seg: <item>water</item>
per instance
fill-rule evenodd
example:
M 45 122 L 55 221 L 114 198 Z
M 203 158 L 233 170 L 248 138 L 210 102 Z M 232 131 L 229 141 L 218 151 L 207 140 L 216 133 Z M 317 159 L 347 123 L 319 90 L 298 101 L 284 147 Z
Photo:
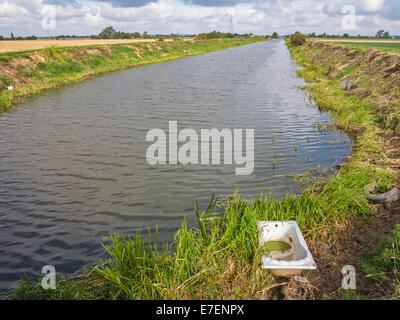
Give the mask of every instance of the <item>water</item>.
M 0 117 L 0 288 L 4 290 L 24 274 L 39 275 L 44 264 L 55 265 L 57 272 L 71 273 L 83 266 L 86 261 L 94 262 L 105 256 L 100 244 L 106 236 L 115 233 L 131 234 L 137 230 L 149 227 L 152 232 L 158 224 L 160 241 L 170 240 L 186 215 L 192 224 L 195 200 L 204 208 L 214 192 L 218 198 L 232 194 L 238 186 L 240 196 L 256 197 L 273 189 L 274 196 L 279 197 L 290 190 L 291 179 L 280 176 L 287 174 L 300 174 L 314 167 L 326 167 L 336 164 L 351 151 L 349 138 L 339 132 L 320 133 L 312 124 L 327 121 L 330 115 L 318 111 L 299 88 L 304 85 L 303 80 L 296 77 L 296 66 L 282 40 L 254 44 L 174 61 L 109 74 L 28 99 L 13 112 Z M 233 165 L 149 166 L 144 157 L 150 144 L 145 142 L 146 132 L 154 128 L 168 129 L 168 121 L 178 120 L 178 128 L 209 129 L 255 128 L 255 170 L 252 176 L 236 176 Z

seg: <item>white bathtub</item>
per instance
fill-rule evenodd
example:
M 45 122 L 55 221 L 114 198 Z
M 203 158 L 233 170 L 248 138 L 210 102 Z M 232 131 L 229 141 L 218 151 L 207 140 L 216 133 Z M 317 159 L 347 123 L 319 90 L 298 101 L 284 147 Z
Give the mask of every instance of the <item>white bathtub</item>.
M 288 243 L 293 247 L 290 255 L 282 255 L 281 258 L 262 256 L 262 267 L 265 269 L 269 269 L 275 276 L 288 277 L 301 274 L 303 270 L 315 270 L 317 267 L 311 253 L 297 224 L 295 221 L 260 221 L 258 225 L 260 236 L 260 245 L 270 241 L 283 241 Z

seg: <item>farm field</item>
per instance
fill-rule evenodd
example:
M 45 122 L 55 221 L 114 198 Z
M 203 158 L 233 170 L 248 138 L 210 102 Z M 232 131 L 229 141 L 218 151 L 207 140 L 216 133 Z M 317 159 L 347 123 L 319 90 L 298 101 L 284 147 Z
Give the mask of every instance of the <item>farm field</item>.
M 53 46 L 62 47 L 68 47 L 85 46 L 96 45 L 119 44 L 137 43 L 146 42 L 154 42 L 159 39 L 153 39 L 75 39 L 57 40 L 53 39 L 29 40 L 13 40 L 0 41 L 0 53 L 13 52 L 28 51 L 41 49 Z M 165 41 L 171 41 L 174 39 L 165 39 Z
M 329 42 L 333 42 L 341 44 L 346 46 L 347 47 L 357 48 L 363 50 L 367 50 L 371 48 L 377 49 L 382 51 L 400 54 L 400 41 L 390 40 L 353 40 L 349 41 L 343 40 L 322 40 L 320 41 Z

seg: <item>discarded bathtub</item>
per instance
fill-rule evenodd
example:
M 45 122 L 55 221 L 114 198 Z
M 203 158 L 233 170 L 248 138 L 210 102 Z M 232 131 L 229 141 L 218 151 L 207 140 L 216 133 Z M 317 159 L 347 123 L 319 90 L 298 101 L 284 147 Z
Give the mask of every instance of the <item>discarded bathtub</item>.
M 275 242 L 287 243 L 290 248 L 283 250 L 269 252 L 267 257 L 266 255 L 262 256 L 262 267 L 265 269 L 270 269 L 273 275 L 280 277 L 289 277 L 301 274 L 303 270 L 315 270 L 317 267 L 300 230 L 297 223 L 294 221 L 260 221 L 258 224 L 260 235 L 260 246 L 267 246 L 268 243 Z

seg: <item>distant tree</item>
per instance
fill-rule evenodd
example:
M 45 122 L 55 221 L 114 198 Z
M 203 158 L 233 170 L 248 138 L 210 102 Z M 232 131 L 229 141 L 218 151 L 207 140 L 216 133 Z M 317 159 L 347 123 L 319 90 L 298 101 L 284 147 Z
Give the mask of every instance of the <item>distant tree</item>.
M 237 34 L 233 34 L 229 32 L 228 33 L 224 33 L 217 31 L 214 30 L 214 31 L 207 33 L 201 33 L 196 35 L 196 39 L 203 40 L 210 39 L 229 38 L 235 38 L 236 36 L 240 36 Z M 248 36 L 247 34 L 243 36 Z
M 141 37 L 141 36 L 139 32 L 135 32 L 131 35 L 134 36 L 132 37 L 136 39 Z
M 117 31 L 116 33 L 115 31 L 113 38 L 122 39 L 130 39 L 132 38 L 132 34 L 130 33 L 123 32 Z
M 146 31 L 144 31 L 142 37 L 145 39 L 149 38 L 148 37 L 148 32 Z
M 385 30 L 381 29 L 383 30 L 379 30 L 376 35 L 376 38 L 382 38 L 385 32 Z
M 11 40 L 14 40 L 14 35 L 12 31 L 10 36 Z
M 108 26 L 99 33 L 99 35 L 101 38 L 108 39 L 114 38 L 116 34 L 116 31 L 112 26 Z
M 296 33 L 290 36 L 290 41 L 291 45 L 295 46 L 299 46 L 303 45 L 306 41 L 306 36 L 303 34 L 299 32 L 296 32 Z
M 390 38 L 390 35 L 389 31 L 387 31 L 383 34 L 383 38 L 387 38 L 386 39 Z
M 215 31 L 213 31 L 208 34 L 208 38 L 211 39 L 221 38 L 221 33 L 214 30 Z
M 344 35 L 343 33 L 343 38 L 349 38 L 349 34 L 345 33 Z
M 209 36 L 205 33 L 201 33 L 197 35 L 196 34 L 196 38 L 202 40 L 209 38 L 207 37 Z
M 0 41 L 4 40 L 4 38 L 1 34 L 0 37 Z
M 272 34 L 272 38 L 277 39 L 279 38 L 279 36 L 277 32 L 275 32 Z

